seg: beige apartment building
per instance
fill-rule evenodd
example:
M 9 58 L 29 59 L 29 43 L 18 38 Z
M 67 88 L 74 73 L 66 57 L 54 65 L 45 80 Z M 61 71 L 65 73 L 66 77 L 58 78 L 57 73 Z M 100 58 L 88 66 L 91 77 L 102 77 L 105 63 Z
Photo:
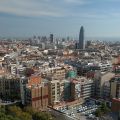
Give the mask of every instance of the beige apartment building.
M 46 77 L 51 80 L 61 80 L 65 79 L 65 68 L 61 67 L 56 67 L 52 68 L 48 68 L 42 71 L 43 76 Z
M 120 96 L 120 76 L 115 76 L 115 77 L 111 79 L 110 84 L 110 97 L 113 98 L 118 98 L 119 100 Z
M 95 78 L 95 91 L 96 97 L 103 98 L 104 96 L 104 90 L 105 92 L 104 87 L 106 83 L 106 82 L 110 82 L 110 81 L 114 76 L 115 74 L 111 72 L 106 73 L 102 74 L 100 73 L 102 72 L 97 71 L 99 72 L 96 72 L 95 76 L 94 80 Z M 109 88 L 108 89 L 109 91 Z M 106 88 L 106 90 L 107 90 L 107 89 Z
M 66 81 L 62 80 L 62 81 L 57 80 L 53 80 L 49 82 L 49 105 L 53 105 L 57 104 L 61 101 L 63 100 L 64 92 L 63 94 L 64 88 L 64 82 Z

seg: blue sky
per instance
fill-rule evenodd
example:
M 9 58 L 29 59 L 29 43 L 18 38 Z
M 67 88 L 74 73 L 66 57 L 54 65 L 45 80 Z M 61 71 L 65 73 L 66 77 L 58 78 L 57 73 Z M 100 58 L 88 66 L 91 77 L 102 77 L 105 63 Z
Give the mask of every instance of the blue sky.
M 64 37 L 69 36 L 74 37 L 78 37 L 80 26 L 83 25 L 85 30 L 85 36 L 88 37 L 120 37 L 120 9 L 119 4 L 120 6 L 120 0 L 0 0 L 0 36 L 4 37 L 8 36 L 13 37 L 26 37 L 36 35 L 48 35 L 53 32 L 55 36 L 60 37 Z

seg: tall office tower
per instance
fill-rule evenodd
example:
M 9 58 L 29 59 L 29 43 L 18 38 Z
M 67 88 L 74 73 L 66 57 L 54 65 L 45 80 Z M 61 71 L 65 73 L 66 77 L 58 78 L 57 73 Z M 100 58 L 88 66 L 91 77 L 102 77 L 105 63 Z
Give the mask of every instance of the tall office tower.
M 54 43 L 54 41 L 53 34 L 50 34 L 50 43 Z
M 77 48 L 81 49 L 84 49 L 84 30 L 83 26 L 81 26 L 79 36 L 79 47 Z

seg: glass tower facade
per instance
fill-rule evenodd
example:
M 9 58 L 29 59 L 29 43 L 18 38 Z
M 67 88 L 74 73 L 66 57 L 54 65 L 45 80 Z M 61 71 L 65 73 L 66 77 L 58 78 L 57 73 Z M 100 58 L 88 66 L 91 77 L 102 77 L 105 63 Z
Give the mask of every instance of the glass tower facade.
M 81 26 L 79 36 L 79 47 L 78 45 L 79 49 L 84 49 L 84 30 L 83 26 Z

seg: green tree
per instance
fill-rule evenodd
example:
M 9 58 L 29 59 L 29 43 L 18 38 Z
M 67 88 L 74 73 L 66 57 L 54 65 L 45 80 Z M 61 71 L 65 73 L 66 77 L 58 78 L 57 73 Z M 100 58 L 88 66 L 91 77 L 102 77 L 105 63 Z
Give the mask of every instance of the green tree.
M 102 103 L 100 108 L 103 113 L 103 114 L 107 114 L 111 111 L 110 110 L 105 103 Z
M 5 111 L 5 107 L 3 106 L 1 107 L 0 108 L 0 120 L 21 120 L 19 118 L 15 117 L 14 117 L 11 115 L 6 114 Z
M 33 119 L 36 120 L 53 120 L 53 119 L 49 113 L 41 112 L 37 112 L 33 115 Z
M 21 108 L 20 108 L 16 106 L 10 106 L 9 108 L 8 106 L 8 111 L 11 115 L 19 117 L 22 115 L 22 112 Z
M 103 114 L 100 108 L 98 109 L 97 109 L 95 113 L 97 117 L 101 117 Z
M 5 108 L 3 105 L 1 108 L 0 106 L 0 120 L 53 120 L 52 116 L 48 113 L 46 112 L 37 112 L 32 109 L 33 108 L 29 106 L 24 108 L 24 109 L 19 108 L 21 107 L 13 106 L 9 106 Z
M 102 103 L 100 107 L 100 108 L 97 109 L 95 113 L 97 117 L 100 117 L 109 113 L 110 111 L 110 110 L 105 103 Z
M 12 114 L 12 115 L 17 117 L 21 120 L 32 120 L 32 115 L 26 112 L 22 111 L 23 110 L 19 107 L 15 106 L 10 106 L 8 109 L 9 113 Z
M 29 114 L 33 115 L 35 111 L 33 110 L 31 106 L 26 106 L 28 107 L 24 107 L 23 111 L 24 109 L 24 112 L 30 113 Z
M 10 120 L 21 120 L 19 118 L 11 116 L 12 115 L 7 115 L 7 119 Z
M 32 120 L 32 115 L 28 114 L 30 113 L 22 112 L 22 113 L 20 117 L 21 120 Z

